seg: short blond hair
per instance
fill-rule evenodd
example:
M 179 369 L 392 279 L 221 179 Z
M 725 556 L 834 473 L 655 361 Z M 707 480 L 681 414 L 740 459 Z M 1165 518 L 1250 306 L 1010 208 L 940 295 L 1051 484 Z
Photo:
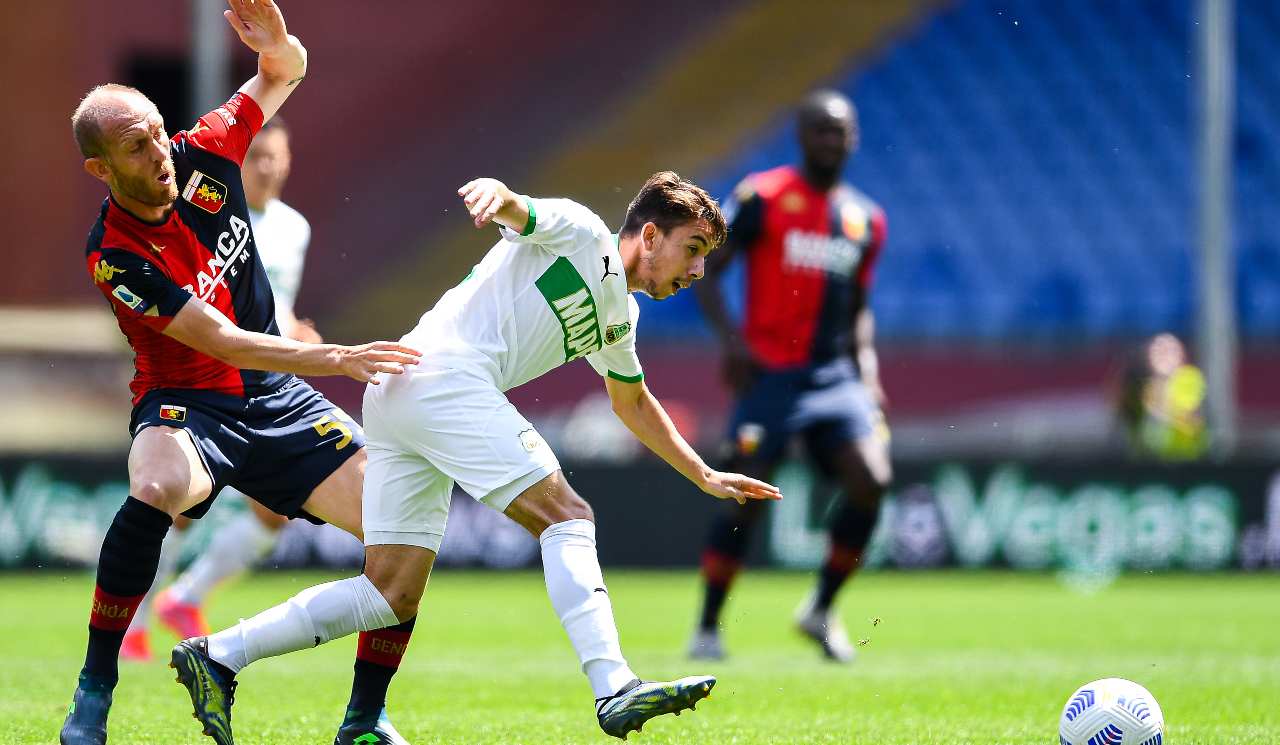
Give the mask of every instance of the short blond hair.
M 82 155 L 86 158 L 101 157 L 105 151 L 105 145 L 103 141 L 102 119 L 114 111 L 107 102 L 108 94 L 117 93 L 135 94 L 148 101 L 147 96 L 134 87 L 113 83 L 95 86 L 84 96 L 71 116 L 73 135 Z
M 709 226 L 714 247 L 723 243 L 727 235 L 727 227 L 717 201 L 702 188 L 671 171 L 663 171 L 652 174 L 629 205 L 620 234 L 632 235 L 650 221 L 665 233 L 681 225 L 703 219 Z

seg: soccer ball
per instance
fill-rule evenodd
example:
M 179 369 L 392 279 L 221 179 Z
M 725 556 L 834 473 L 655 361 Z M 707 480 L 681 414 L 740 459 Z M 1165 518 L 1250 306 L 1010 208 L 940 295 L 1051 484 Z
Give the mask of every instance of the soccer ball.
M 1156 700 L 1143 686 L 1128 680 L 1117 678 L 1107 678 L 1088 683 L 1076 690 L 1068 700 L 1062 712 L 1059 725 L 1060 745 L 1163 745 L 1164 717 Z

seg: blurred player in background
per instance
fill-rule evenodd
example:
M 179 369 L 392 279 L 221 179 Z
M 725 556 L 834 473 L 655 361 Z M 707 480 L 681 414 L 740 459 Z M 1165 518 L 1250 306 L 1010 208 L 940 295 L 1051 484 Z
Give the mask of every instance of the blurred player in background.
M 237 672 L 258 659 L 307 648 L 369 626 L 367 614 L 351 603 L 350 585 L 376 585 L 398 619 L 414 618 L 444 532 L 454 482 L 476 499 L 512 518 L 540 540 L 547 592 L 591 685 L 599 726 L 608 734 L 623 738 L 653 717 L 690 708 L 709 692 L 716 679 L 699 675 L 668 682 L 641 682 L 624 659 L 596 549 L 596 531 L 591 508 L 568 484 L 555 456 L 530 423 L 509 402 L 503 393 L 582 356 L 602 376 L 616 416 L 650 449 L 711 496 L 739 501 L 780 498 L 776 488 L 754 479 L 709 468 L 681 436 L 645 384 L 635 345 L 639 307 L 629 293 L 642 292 L 661 300 L 701 278 L 706 256 L 722 242 L 726 229 L 717 204 L 702 189 L 668 171 L 651 176 L 631 205 L 616 237 L 593 211 L 566 199 L 529 199 L 493 179 L 477 179 L 459 191 L 477 227 L 498 222 L 502 238 L 464 280 L 443 296 L 404 339 L 426 345 L 421 364 L 402 380 L 365 390 L 364 413 L 372 455 L 364 490 L 365 566 L 361 576 L 310 588 L 283 604 L 206 639 L 184 641 L 176 649 L 195 665 L 219 664 Z M 189 687 L 196 708 L 229 708 L 231 700 Z
M 271 292 L 253 237 L 240 171 L 249 143 L 306 75 L 306 50 L 287 32 L 282 14 L 270 0 L 230 0 L 226 18 L 244 44 L 258 53 L 258 71 L 230 100 L 170 139 L 155 104 L 135 88 L 112 84 L 91 89 L 74 112 L 71 126 L 87 172 L 110 190 L 86 243 L 86 268 L 111 307 L 136 356 L 128 465 L 130 493 L 103 538 L 89 622 L 87 655 L 60 736 L 61 745 L 103 745 L 118 672 L 119 650 L 127 627 L 154 580 L 163 541 L 177 515 L 200 518 L 225 485 L 238 486 L 280 514 L 328 521 L 361 537 L 360 497 L 366 458 L 362 433 L 349 418 L 296 375 L 344 375 L 367 382 L 378 372 L 399 373 L 417 354 L 402 345 L 381 342 L 354 347 L 302 343 L 279 336 Z M 352 699 L 382 696 L 394 668 L 385 657 L 364 667 L 358 655 Z M 230 743 L 230 720 L 204 723 Z M 389 612 L 382 625 L 398 623 Z
M 150 660 L 151 656 L 147 632 L 148 608 L 154 594 L 156 617 L 182 639 L 210 633 L 201 605 L 208 592 L 222 581 L 246 571 L 270 552 L 288 519 L 269 510 L 256 500 L 246 499 L 249 509 L 219 528 L 198 558 L 168 589 L 156 592 L 168 579 L 177 558 L 178 536 L 188 520 L 179 517 L 162 550 L 155 588 L 140 605 L 120 647 L 122 659 Z M 310 343 L 322 343 L 322 339 L 309 321 L 299 320 L 293 312 L 312 230 L 303 215 L 279 199 L 289 175 L 291 162 L 289 134 L 282 118 L 277 116 L 267 121 L 249 146 L 241 172 L 254 240 L 271 285 L 276 311 L 276 322 L 283 336 Z M 244 497 L 238 490 L 228 486 L 223 495 Z
M 1203 410 L 1207 384 L 1201 370 L 1189 361 L 1185 346 L 1173 333 L 1162 333 L 1145 340 L 1141 346 L 1127 356 L 1117 374 L 1113 374 L 1112 397 L 1118 421 L 1124 430 L 1131 455 L 1141 459 L 1155 459 L 1172 462 L 1194 460 L 1205 455 L 1209 441 Z
M 824 475 L 840 483 L 844 494 L 831 519 L 829 551 L 815 591 L 797 615 L 798 629 L 819 644 L 828 659 L 850 661 L 853 650 L 832 605 L 838 591 L 858 565 L 876 523 L 881 498 L 891 480 L 887 430 L 880 412 L 885 402 L 873 340 L 874 322 L 868 300 L 874 266 L 885 240 L 886 216 L 876 204 L 841 179 L 842 169 L 858 140 L 856 110 L 847 98 L 833 90 L 812 93 L 798 110 L 798 132 L 804 163 L 748 175 L 725 207 L 731 228 L 725 246 L 707 261 L 711 279 L 695 290 L 707 319 L 723 343 L 725 380 L 737 396 L 729 433 L 733 449 L 727 468 L 768 479 L 794 435 L 802 435 L 810 456 Z M 693 658 L 717 659 L 725 655 L 718 626 L 726 596 L 748 552 L 750 536 L 763 513 L 764 503 L 735 504 L 714 522 L 703 556 L 705 595 L 700 622 L 688 650 Z M 744 328 L 737 328 L 727 313 L 717 279 L 730 260 L 741 253 L 748 265 Z

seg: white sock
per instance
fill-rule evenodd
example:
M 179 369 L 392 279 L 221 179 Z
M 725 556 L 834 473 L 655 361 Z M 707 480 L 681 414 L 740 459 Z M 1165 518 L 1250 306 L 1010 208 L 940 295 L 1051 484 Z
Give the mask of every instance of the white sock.
M 540 537 L 545 580 L 550 600 L 578 655 L 596 698 L 610 697 L 635 677 L 621 653 L 619 638 L 597 556 L 594 524 L 589 520 L 577 519 L 551 525 Z
M 222 581 L 247 570 L 265 556 L 276 544 L 278 532 L 267 527 L 251 512 L 245 512 L 218 529 L 212 540 L 196 560 L 170 587 L 170 593 L 178 601 L 192 605 L 199 605 L 213 588 Z
M 243 619 L 235 626 L 207 637 L 210 657 L 236 672 L 256 660 L 316 646 L 358 631 L 366 631 L 396 625 L 399 621 L 383 596 L 365 575 L 323 584 L 303 590 L 292 598 L 249 619 Z
M 173 574 L 180 554 L 181 532 L 170 527 L 162 543 L 161 551 L 158 561 L 156 575 L 151 587 L 139 605 L 126 633 L 135 633 L 146 630 L 151 606 L 155 596 L 164 588 Z

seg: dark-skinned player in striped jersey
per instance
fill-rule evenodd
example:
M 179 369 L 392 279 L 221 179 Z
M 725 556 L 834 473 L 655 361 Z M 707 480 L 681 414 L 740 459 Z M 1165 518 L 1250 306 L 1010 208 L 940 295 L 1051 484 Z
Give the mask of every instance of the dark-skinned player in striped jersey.
M 739 185 L 724 211 L 731 227 L 726 245 L 708 259 L 707 274 L 713 279 L 740 253 L 746 263 L 747 287 L 744 322 L 740 328 L 729 316 L 717 281 L 701 282 L 695 290 L 706 317 L 723 344 L 723 373 L 736 398 L 728 435 L 731 451 L 726 468 L 766 480 L 780 463 L 793 436 L 801 437 L 816 467 L 842 487 L 842 498 L 830 515 L 830 549 L 819 573 L 817 586 L 796 616 L 798 630 L 819 645 L 827 659 L 848 663 L 855 654 L 833 606 L 838 591 L 857 568 L 875 526 L 882 496 L 891 481 L 888 436 L 881 411 L 885 403 L 873 340 L 874 322 L 868 299 L 873 270 L 885 239 L 886 221 L 881 208 L 842 179 L 841 172 L 858 139 L 856 110 L 848 99 L 836 91 L 816 91 L 799 106 L 797 123 L 803 163 L 748 175 Z M 698 625 L 688 651 L 692 658 L 719 659 L 725 655 L 719 624 L 727 594 L 747 555 L 750 539 L 766 505 L 762 501 L 731 505 L 714 521 L 703 555 L 704 601 Z

